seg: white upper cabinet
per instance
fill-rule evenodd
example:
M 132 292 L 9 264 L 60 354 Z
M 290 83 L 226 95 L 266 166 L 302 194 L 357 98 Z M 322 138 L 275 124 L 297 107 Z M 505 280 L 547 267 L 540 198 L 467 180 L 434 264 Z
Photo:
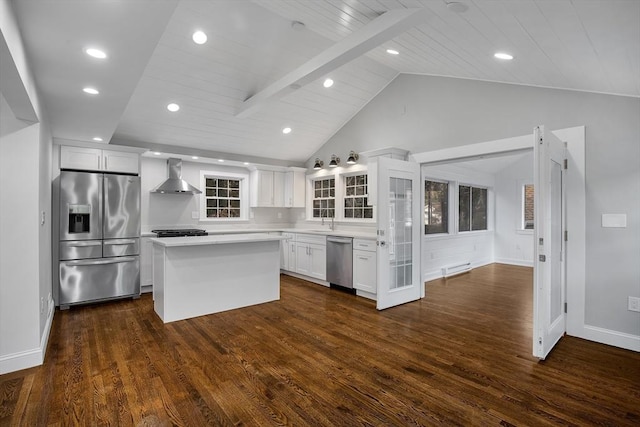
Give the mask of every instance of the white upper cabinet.
M 306 181 L 305 172 L 305 169 L 295 170 L 284 172 L 284 207 L 289 207 L 296 208 L 305 207 L 305 193 Z
M 303 170 L 291 170 L 281 171 L 257 169 L 251 172 L 250 179 L 251 186 L 250 207 L 305 207 L 305 176 Z
M 139 174 L 139 154 L 132 152 L 123 152 L 111 150 L 104 150 L 96 148 L 79 147 L 71 146 L 60 146 L 60 169 L 69 169 L 93 171 L 101 171 Z

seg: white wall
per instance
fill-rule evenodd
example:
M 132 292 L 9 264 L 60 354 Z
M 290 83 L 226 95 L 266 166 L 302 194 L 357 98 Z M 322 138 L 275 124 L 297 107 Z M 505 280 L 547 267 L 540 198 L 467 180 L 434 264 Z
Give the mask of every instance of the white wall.
M 268 228 L 289 227 L 293 224 L 292 216 L 300 209 L 280 208 L 250 208 L 250 215 L 254 216 L 247 221 L 228 221 L 216 222 L 196 219 L 192 219 L 192 212 L 199 212 L 201 195 L 182 195 L 149 193 L 153 189 L 166 180 L 168 176 L 166 160 L 146 157 L 141 158 L 141 182 L 142 200 L 141 211 L 142 231 L 148 231 L 158 228 L 200 228 L 209 230 L 235 228 Z M 192 162 L 182 161 L 182 178 L 196 187 L 200 189 L 200 171 L 218 171 L 232 173 L 240 173 L 249 175 L 249 170 L 243 168 L 223 166 L 207 163 Z
M 9 70 L 11 76 L 0 76 L 0 86 L 13 95 L 9 100 L 0 92 L 0 153 L 0 374 L 41 364 L 45 354 L 53 313 L 48 302 L 52 286 L 51 255 L 51 185 L 50 181 L 51 155 L 51 136 L 45 115 L 41 108 L 35 83 L 29 69 L 21 38 L 9 0 L 0 0 L 0 35 L 7 48 L 0 51 L 0 60 L 3 64 L 3 70 Z M 39 119 L 39 123 L 33 124 L 16 119 L 14 110 L 24 113 L 35 112 L 36 116 L 27 114 L 31 118 Z M 40 222 L 43 214 L 45 221 Z
M 417 153 L 530 134 L 535 126 L 544 125 L 551 130 L 586 125 L 586 273 L 585 324 L 598 328 L 610 335 L 627 334 L 640 339 L 640 313 L 627 311 L 627 296 L 640 296 L 640 163 L 640 99 L 636 98 L 439 77 L 401 74 L 314 154 L 307 160 L 309 166 L 316 157 L 327 159 L 333 152 L 342 157 L 346 149 L 353 149 L 359 152 L 393 146 Z M 627 213 L 627 227 L 623 229 L 601 228 L 602 213 Z
M 495 174 L 496 217 L 495 228 L 495 262 L 527 266 L 533 266 L 534 247 L 533 242 L 533 230 L 522 230 L 522 184 L 533 184 L 533 154 L 531 153 L 516 162 L 499 171 Z
M 422 229 L 421 257 L 422 261 L 423 281 L 428 281 L 442 277 L 442 267 L 471 261 L 473 268 L 493 262 L 494 254 L 494 231 L 495 203 L 494 188 L 495 182 L 492 174 L 477 171 L 455 164 L 431 166 L 422 165 L 421 169 L 422 183 L 426 179 L 450 181 L 449 216 L 449 234 L 425 235 Z M 453 191 L 454 186 L 459 184 L 475 185 L 488 188 L 487 223 L 488 230 L 458 233 L 455 227 L 458 207 L 457 198 L 457 193 Z M 422 200 L 424 200 L 424 188 L 422 190 Z

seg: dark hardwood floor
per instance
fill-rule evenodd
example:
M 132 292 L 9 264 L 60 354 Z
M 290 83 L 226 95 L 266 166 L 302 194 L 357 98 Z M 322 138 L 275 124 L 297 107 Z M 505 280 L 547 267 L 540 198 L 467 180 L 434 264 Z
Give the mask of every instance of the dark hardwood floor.
M 544 363 L 531 357 L 532 269 L 494 264 L 451 279 L 428 282 L 426 299 L 380 312 L 368 300 L 282 275 L 281 301 L 163 325 L 153 311 L 152 296 L 56 312 L 44 366 L 0 376 L 0 425 L 30 426 L 65 425 L 124 425 L 147 426 L 182 425 L 298 425 L 354 426 L 391 425 L 585 425 L 640 426 L 640 354 L 565 336 Z

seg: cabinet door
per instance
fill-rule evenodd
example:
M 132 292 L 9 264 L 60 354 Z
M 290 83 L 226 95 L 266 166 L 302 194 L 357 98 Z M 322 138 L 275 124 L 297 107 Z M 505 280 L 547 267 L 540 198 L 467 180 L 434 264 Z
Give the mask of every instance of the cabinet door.
M 250 202 L 251 207 L 274 207 L 274 171 L 256 170 L 251 173 L 250 181 L 251 179 L 251 193 Z
M 274 171 L 273 174 L 273 207 L 285 207 L 284 200 L 285 172 L 280 172 Z
M 289 242 L 286 240 L 281 240 L 280 267 L 281 270 L 289 270 Z
M 376 253 L 367 251 L 353 250 L 353 288 L 376 294 L 377 289 Z
M 302 171 L 289 171 L 285 173 L 284 190 L 284 206 L 296 208 L 301 207 L 305 207 L 305 173 Z
M 288 261 L 288 270 L 291 271 L 296 271 L 297 262 L 296 257 L 297 259 L 297 254 L 296 243 L 294 242 L 289 242 Z
M 309 244 L 310 263 L 309 264 L 310 271 L 308 275 L 312 277 L 317 278 L 321 280 L 326 280 L 326 246 L 317 244 Z
M 140 281 L 141 286 L 147 286 L 152 285 L 153 281 L 152 272 L 152 266 L 153 246 L 150 240 L 150 237 L 141 237 L 140 258 Z
M 309 248 L 309 244 L 296 243 L 296 271 L 297 273 L 309 276 L 311 275 L 311 270 Z
M 60 146 L 60 169 L 67 169 L 84 170 L 97 171 L 102 170 L 102 150 L 93 148 L 66 146 Z
M 114 172 L 118 172 L 135 174 L 139 174 L 139 155 L 136 153 L 112 151 L 110 150 L 103 150 L 102 152 L 104 165 L 103 166 L 105 171 Z

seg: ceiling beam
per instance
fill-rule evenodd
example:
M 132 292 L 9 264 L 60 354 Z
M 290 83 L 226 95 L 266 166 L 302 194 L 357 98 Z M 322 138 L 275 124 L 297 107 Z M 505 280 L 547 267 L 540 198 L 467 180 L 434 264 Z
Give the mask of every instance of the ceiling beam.
M 425 21 L 428 9 L 424 8 L 412 8 L 410 9 L 396 9 L 388 11 L 351 34 L 262 90 L 245 100 L 236 114 L 237 118 L 246 118 L 267 104 L 282 98 L 288 94 L 353 60 L 418 24 Z

